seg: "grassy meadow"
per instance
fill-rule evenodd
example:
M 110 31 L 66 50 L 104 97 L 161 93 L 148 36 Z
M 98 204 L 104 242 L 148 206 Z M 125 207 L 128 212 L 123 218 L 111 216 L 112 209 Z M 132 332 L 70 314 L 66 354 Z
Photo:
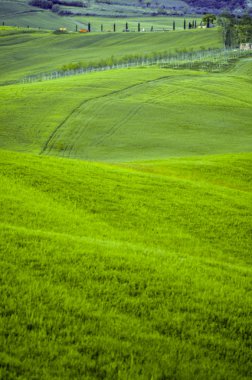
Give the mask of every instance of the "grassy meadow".
M 251 374 L 251 219 L 251 154 L 216 156 L 148 162 L 119 166 L 26 155 L 1 151 L 1 249 L 2 255 L 1 310 L 4 329 L 1 363 L 2 378 L 66 379 L 70 378 L 91 379 L 249 379 Z
M 28 75 L 50 72 L 60 69 L 66 64 L 78 62 L 99 62 L 112 56 L 119 58 L 136 53 L 144 55 L 154 52 L 167 52 L 172 53 L 186 49 L 189 50 L 195 50 L 221 47 L 221 33 L 217 30 L 198 30 L 167 32 L 143 33 L 97 33 L 83 34 L 77 33 L 56 35 L 51 32 L 37 31 L 26 33 L 21 29 L 19 33 L 13 33 L 11 28 L 8 35 L 4 27 L 0 41 L 0 47 L 1 51 L 0 62 L 0 84 L 21 79 Z
M 84 27 L 84 25 L 81 21 L 73 19 L 72 17 L 61 16 L 48 10 L 35 7 L 29 5 L 28 1 L 1 0 L 0 5 L 0 25 L 11 26 L 22 28 L 32 28 L 54 30 L 64 25 L 69 30 L 75 30 L 76 26 L 80 27 Z
M 252 336 L 252 272 L 251 268 L 252 166 L 251 140 L 252 100 L 252 60 L 249 56 L 232 64 L 226 72 L 214 73 L 192 70 L 174 70 L 155 66 L 104 71 L 30 83 L 22 83 L 23 76 L 52 71 L 71 62 L 99 60 L 103 57 L 121 57 L 130 54 L 210 48 L 222 46 L 218 30 L 204 30 L 146 33 L 102 33 L 56 35 L 45 31 L 28 32 L 17 28 L 1 28 L 0 79 L 0 202 L 1 206 L 0 259 L 0 378 L 30 380 L 82 379 L 133 380 L 249 380 L 252 376 L 251 354 Z
M 251 148 L 252 87 L 246 76 L 238 76 L 236 72 L 213 74 L 191 71 L 161 69 L 154 67 L 106 71 L 43 82 L 5 86 L 0 87 L 2 100 L 1 125 L 1 146 L 6 149 L 45 154 L 96 161 L 107 161 L 111 162 L 166 158 L 172 156 L 186 156 L 212 154 L 248 152 Z M 251 66 L 251 59 L 243 67 Z M 26 112 L 29 104 L 30 112 Z

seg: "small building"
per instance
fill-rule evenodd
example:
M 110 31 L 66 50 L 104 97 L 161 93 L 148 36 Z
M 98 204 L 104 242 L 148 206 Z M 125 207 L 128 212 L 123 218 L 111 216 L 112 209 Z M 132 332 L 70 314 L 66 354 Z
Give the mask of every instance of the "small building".
M 201 23 L 202 24 L 197 27 L 200 29 L 205 29 L 212 28 L 216 27 L 216 25 L 212 23 L 207 24 L 209 25 Z
M 252 43 L 241 43 L 240 46 L 240 50 L 252 50 Z
M 80 29 L 79 32 L 82 33 L 87 33 L 90 31 L 87 29 Z
M 54 34 L 67 34 L 68 32 L 66 28 L 65 27 L 61 27 L 57 29 L 54 31 Z

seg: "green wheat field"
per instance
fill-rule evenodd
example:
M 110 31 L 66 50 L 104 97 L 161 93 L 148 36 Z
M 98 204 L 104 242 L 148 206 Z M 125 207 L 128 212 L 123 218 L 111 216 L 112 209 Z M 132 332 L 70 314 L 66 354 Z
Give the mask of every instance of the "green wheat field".
M 146 33 L 101 33 L 56 35 L 52 32 L 3 26 L 0 30 L 0 197 L 1 207 L 0 348 L 0 378 L 27 380 L 101 379 L 112 380 L 246 380 L 252 379 L 252 271 L 251 267 L 252 213 L 252 56 L 237 60 L 222 72 L 214 73 L 186 69 L 180 70 L 163 68 L 158 65 L 117 69 L 29 83 L 21 82 L 26 76 L 52 72 L 67 64 L 78 62 L 98 62 L 105 58 L 158 52 L 222 48 L 221 34 L 218 29 Z

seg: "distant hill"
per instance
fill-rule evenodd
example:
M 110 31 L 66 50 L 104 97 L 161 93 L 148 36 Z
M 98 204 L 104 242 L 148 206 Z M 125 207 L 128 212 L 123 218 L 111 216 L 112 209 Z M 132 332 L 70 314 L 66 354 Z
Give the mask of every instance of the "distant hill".
M 75 30 L 76 27 L 81 28 L 86 28 L 86 19 L 92 16 L 107 18 L 123 18 L 128 17 L 139 20 L 140 17 L 162 16 L 172 17 L 176 16 L 185 17 L 191 15 L 201 15 L 205 13 L 210 13 L 219 14 L 226 10 L 238 15 L 248 11 L 252 14 L 252 0 L 0 0 L 0 25 L 9 25 L 34 28 L 39 27 L 43 29 L 53 29 L 61 27 L 63 25 L 69 30 Z
M 27 0 L 23 1 L 13 0 L 1 0 L 0 7 L 1 12 L 8 2 L 13 8 L 18 7 L 22 4 L 25 4 L 33 9 L 50 11 L 50 13 L 61 16 L 110 16 L 114 17 L 141 16 L 175 15 L 180 16 L 191 14 L 213 13 L 217 14 L 224 11 L 229 11 L 238 15 L 250 10 L 252 10 L 252 4 L 251 0 Z
M 249 9 L 250 7 L 249 1 L 245 0 L 185 0 L 186 3 L 191 7 L 198 11 L 202 12 L 207 12 L 211 11 L 215 13 L 220 11 L 227 10 L 228 10 L 232 12 L 239 13 Z

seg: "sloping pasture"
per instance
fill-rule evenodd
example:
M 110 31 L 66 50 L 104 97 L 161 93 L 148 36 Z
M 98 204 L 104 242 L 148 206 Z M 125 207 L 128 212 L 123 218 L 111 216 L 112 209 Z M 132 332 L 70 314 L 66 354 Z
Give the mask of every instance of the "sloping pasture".
M 201 75 L 182 72 L 178 75 L 173 76 L 171 72 L 161 73 L 158 79 L 148 79 L 148 70 L 146 70 L 146 78 L 144 82 L 131 86 L 119 91 L 84 102 L 63 122 L 47 142 L 42 153 L 92 160 L 125 161 L 173 156 L 182 156 L 232 152 L 251 151 L 251 124 L 252 112 L 251 85 L 247 84 L 244 90 L 244 80 L 226 76 Z M 129 75 L 134 75 L 133 69 Z M 138 78 L 136 69 L 135 74 Z
M 213 74 L 189 71 L 152 68 L 128 69 L 94 73 L 46 82 L 1 87 L 2 98 L 1 125 L 1 146 L 7 149 L 26 151 L 96 161 L 126 161 L 161 158 L 173 156 L 186 156 L 250 151 L 251 147 L 252 90 L 251 83 L 245 74 Z
M 1 0 L 0 7 L 0 25 L 3 25 L 3 23 L 8 26 L 11 26 L 47 29 L 52 30 L 64 26 L 71 30 L 75 30 L 76 23 L 80 27 L 84 26 L 82 22 L 69 17 L 60 16 L 48 10 L 43 9 L 32 6 L 28 4 L 28 1 L 23 1 Z
M 0 39 L 0 47 L 1 51 L 0 62 L 0 83 L 5 83 L 10 81 L 19 80 L 26 76 L 57 70 L 70 63 L 81 62 L 85 63 L 94 62 L 99 62 L 112 56 L 120 58 L 127 55 L 138 54 L 150 54 L 154 52 L 165 52 L 173 53 L 179 50 L 191 49 L 196 50 L 221 47 L 221 36 L 218 30 L 193 30 L 184 32 L 138 33 L 93 33 L 81 35 L 77 33 L 57 35 L 50 33 L 23 33 L 23 32 L 13 35 L 3 35 Z
M 250 380 L 251 370 L 251 230 L 251 154 L 228 155 L 132 164 L 117 166 L 13 153 L 1 151 L 1 168 L 1 320 L 3 328 L 1 339 L 1 378 L 82 379 L 207 379 Z
M 0 139 L 0 274 L 0 379 L 67 380 L 71 379 L 136 380 L 179 380 L 198 379 L 251 380 L 252 311 L 251 232 L 252 198 L 251 194 L 252 170 L 251 139 L 252 101 L 251 62 L 249 58 L 240 61 L 227 72 L 215 74 L 189 70 L 172 70 L 155 66 L 98 72 L 43 82 L 7 84 L 28 75 L 53 70 L 66 63 L 87 60 L 99 60 L 104 56 L 161 51 L 220 46 L 217 31 L 140 34 L 68 35 L 57 36 L 47 33 L 25 33 L 15 30 L 13 34 L 1 36 Z

